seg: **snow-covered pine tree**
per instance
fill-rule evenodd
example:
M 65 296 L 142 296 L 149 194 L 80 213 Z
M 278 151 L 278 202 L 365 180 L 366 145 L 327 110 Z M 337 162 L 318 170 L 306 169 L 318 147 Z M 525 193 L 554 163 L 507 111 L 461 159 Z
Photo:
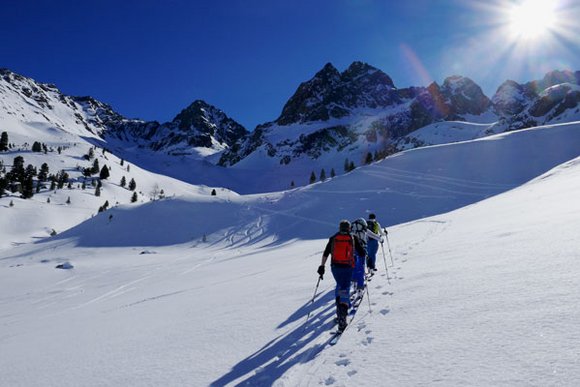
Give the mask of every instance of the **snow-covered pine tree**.
M 128 186 L 129 190 L 133 191 L 135 190 L 137 186 L 135 181 L 134 178 L 131 178 L 131 179 Z
M 133 194 L 131 198 L 131 202 L 133 203 L 137 202 L 138 198 L 137 192 L 133 192 Z
M 312 171 L 310 176 L 309 183 L 312 184 L 315 182 L 316 182 L 316 176 L 314 172 L 315 171 Z

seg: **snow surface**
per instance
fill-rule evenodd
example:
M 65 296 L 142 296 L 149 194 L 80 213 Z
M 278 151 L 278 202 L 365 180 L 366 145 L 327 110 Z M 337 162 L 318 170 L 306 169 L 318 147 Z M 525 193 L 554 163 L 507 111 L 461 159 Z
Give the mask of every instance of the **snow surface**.
M 124 203 L 91 218 L 95 204 L 82 204 L 83 190 L 71 190 L 72 203 L 65 213 L 38 194 L 31 200 L 0 199 L 0 371 L 1 386 L 200 385 L 264 385 L 287 386 L 332 385 L 444 385 L 575 386 L 580 379 L 579 278 L 578 244 L 580 209 L 580 123 L 534 128 L 478 140 L 411 150 L 337 178 L 298 189 L 267 194 L 241 195 L 225 190 L 211 197 L 207 187 L 196 187 L 131 166 L 145 187 L 162 181 L 169 198 L 135 204 Z M 373 210 L 389 229 L 389 241 L 395 265 L 388 267 L 391 278 L 388 283 L 383 267 L 369 285 L 370 303 L 364 302 L 349 329 L 334 348 L 328 346 L 334 313 L 332 276 L 326 274 L 311 305 L 322 249 L 341 218 L 354 219 Z M 64 231 L 51 238 L 35 233 L 53 224 L 61 224 Z M 75 268 L 61 271 L 54 266 L 69 261 Z M 113 198 L 113 187 L 104 191 Z

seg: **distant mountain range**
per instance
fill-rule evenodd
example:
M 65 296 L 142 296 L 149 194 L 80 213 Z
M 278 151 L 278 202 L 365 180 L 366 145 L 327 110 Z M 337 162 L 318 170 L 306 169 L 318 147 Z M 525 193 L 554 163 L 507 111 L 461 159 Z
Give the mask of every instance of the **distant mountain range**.
M 277 120 L 259 125 L 251 132 L 217 108 L 199 99 L 183 110 L 171 122 L 161 123 L 123 117 L 106 104 L 89 97 L 73 97 L 62 94 L 55 85 L 40 83 L 5 69 L 0 70 L 0 119 L 48 123 L 56 128 L 104 140 L 114 138 L 148 151 L 180 156 L 192 154 L 194 149 L 207 149 L 202 154 L 213 164 L 230 167 L 250 158 L 255 163 L 267 158 L 281 165 L 287 165 L 298 160 L 309 160 L 311 166 L 325 155 L 338 153 L 360 164 L 371 155 L 375 159 L 412 147 L 430 145 L 429 141 L 413 135 L 417 130 L 436 123 L 467 122 L 487 125 L 475 137 L 546 124 L 580 119 L 580 71 L 551 71 L 543 79 L 521 84 L 511 81 L 504 82 L 490 100 L 470 78 L 459 76 L 447 77 L 441 86 L 435 82 L 426 87 L 397 88 L 391 78 L 381 70 L 362 62 L 354 62 L 342 73 L 329 62 L 308 81 L 302 83 L 284 106 Z

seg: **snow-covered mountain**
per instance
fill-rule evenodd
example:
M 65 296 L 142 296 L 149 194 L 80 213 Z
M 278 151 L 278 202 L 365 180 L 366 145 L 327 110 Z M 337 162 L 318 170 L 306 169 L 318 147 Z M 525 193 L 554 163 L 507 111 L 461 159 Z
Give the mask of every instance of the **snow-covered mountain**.
M 249 158 L 254 163 L 269 158 L 284 166 L 294 163 L 309 164 L 315 170 L 322 167 L 337 168 L 346 157 L 357 166 L 409 148 L 477 138 L 510 130 L 521 129 L 546 124 L 579 120 L 579 73 L 555 71 L 547 74 L 543 80 L 520 85 L 510 80 L 500 86 L 491 100 L 484 94 L 479 86 L 469 78 L 458 76 L 447 77 L 441 86 L 434 82 L 427 87 L 397 88 L 390 77 L 382 71 L 362 62 L 355 62 L 341 73 L 329 62 L 310 80 L 301 84 L 286 104 L 277 120 L 259 126 L 242 141 L 223 153 L 220 165 L 233 165 Z M 330 156 L 340 152 L 342 161 Z
M 562 71 L 554 71 L 546 74 L 542 80 L 529 82 L 522 85 L 512 81 L 507 81 L 499 87 L 492 100 L 495 112 L 500 116 L 500 124 L 508 130 L 513 130 L 557 122 L 566 122 L 577 120 L 580 116 L 580 72 Z
M 330 62 L 310 80 L 301 84 L 285 105 L 279 118 L 275 121 L 258 126 L 244 141 L 226 151 L 220 160 L 221 165 L 233 165 L 254 153 L 261 153 L 277 160 L 281 165 L 288 165 L 294 160 L 304 158 L 317 159 L 329 152 L 340 152 L 358 165 L 366 162 L 369 152 L 376 160 L 396 151 L 394 140 L 435 121 L 457 119 L 464 119 L 470 115 L 480 116 L 488 110 L 490 101 L 473 81 L 464 77 L 455 76 L 447 78 L 441 87 L 435 83 L 427 87 L 415 87 L 398 90 L 389 76 L 380 70 L 362 62 L 354 62 L 341 74 Z
M 111 139 L 121 140 L 151 151 L 175 154 L 191 153 L 193 149 L 198 147 L 205 148 L 215 153 L 226 149 L 247 133 L 245 128 L 226 115 L 223 111 L 200 100 L 194 101 L 191 105 L 184 109 L 170 122 L 162 124 L 158 123 L 126 118 L 114 111 L 112 107 L 91 97 L 73 97 L 62 94 L 55 85 L 41 83 L 26 77 L 14 73 L 6 69 L 0 69 L 0 119 L 5 129 L 11 131 L 10 126 L 42 126 L 57 129 L 81 136 L 94 138 L 104 141 Z
M 183 109 L 171 122 L 163 123 L 128 119 L 115 112 L 111 107 L 90 97 L 72 97 L 64 95 L 53 85 L 43 84 L 3 69 L 0 74 L 0 124 L 16 141 L 22 132 L 28 133 L 26 140 L 34 140 L 35 132 L 47 129 L 72 136 L 70 142 L 86 141 L 108 150 L 118 157 L 158 174 L 170 176 L 188 183 L 229 188 L 240 193 L 271 192 L 309 184 L 314 174 L 315 180 L 334 175 L 340 175 L 352 169 L 406 149 L 478 138 L 506 131 L 546 124 L 580 120 L 578 74 L 567 71 L 555 71 L 547 74 L 543 80 L 520 85 L 512 81 L 504 82 L 490 101 L 472 80 L 459 76 L 448 77 L 441 85 L 433 83 L 427 87 L 397 88 L 391 78 L 381 70 L 362 62 L 355 62 L 341 73 L 329 62 L 311 79 L 301 84 L 282 109 L 281 115 L 274 121 L 262 124 L 250 133 L 220 110 L 200 100 Z M 255 174 L 263 177 L 258 184 L 253 184 Z

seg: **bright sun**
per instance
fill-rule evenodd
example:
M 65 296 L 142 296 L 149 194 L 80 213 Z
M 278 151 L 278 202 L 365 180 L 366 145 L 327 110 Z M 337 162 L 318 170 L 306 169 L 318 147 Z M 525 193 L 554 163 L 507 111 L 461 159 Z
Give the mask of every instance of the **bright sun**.
M 536 39 L 545 35 L 553 29 L 556 25 L 556 14 L 554 0 L 524 0 L 509 11 L 509 25 L 512 36 L 516 39 L 521 40 Z

